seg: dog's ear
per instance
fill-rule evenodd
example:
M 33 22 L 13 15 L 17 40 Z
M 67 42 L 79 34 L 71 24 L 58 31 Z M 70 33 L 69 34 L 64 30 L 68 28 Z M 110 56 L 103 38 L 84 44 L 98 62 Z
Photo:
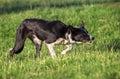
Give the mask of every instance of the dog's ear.
M 80 24 L 80 28 L 84 28 L 85 26 L 85 24 L 82 20 L 81 26 Z

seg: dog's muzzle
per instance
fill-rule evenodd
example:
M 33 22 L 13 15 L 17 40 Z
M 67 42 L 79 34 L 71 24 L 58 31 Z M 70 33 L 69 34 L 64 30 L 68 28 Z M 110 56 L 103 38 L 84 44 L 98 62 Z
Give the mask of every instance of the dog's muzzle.
M 90 44 L 94 39 L 94 37 L 92 36 L 90 36 Z
M 90 36 L 90 40 L 94 40 L 94 37 L 92 36 Z

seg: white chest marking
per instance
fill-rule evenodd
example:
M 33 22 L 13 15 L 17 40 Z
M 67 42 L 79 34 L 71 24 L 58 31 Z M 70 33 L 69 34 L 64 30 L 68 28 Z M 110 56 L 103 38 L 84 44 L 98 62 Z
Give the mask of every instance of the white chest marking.
M 39 44 L 40 45 L 41 44 L 41 40 L 35 35 L 33 35 L 34 39 L 33 37 L 33 41 L 35 44 Z

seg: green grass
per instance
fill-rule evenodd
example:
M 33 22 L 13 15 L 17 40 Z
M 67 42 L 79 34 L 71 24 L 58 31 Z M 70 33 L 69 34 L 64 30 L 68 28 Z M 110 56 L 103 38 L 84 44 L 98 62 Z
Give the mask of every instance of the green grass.
M 22 10 L 18 12 L 14 11 L 9 13 L 7 13 L 0 15 L 0 79 L 120 79 L 120 59 L 119 61 L 120 55 L 120 10 L 119 1 L 118 3 L 104 4 L 99 5 L 99 4 L 84 5 L 80 6 L 79 5 L 59 7 L 40 7 L 32 9 Z M 45 45 L 42 47 L 40 60 L 35 60 L 34 58 L 35 52 L 35 48 L 31 41 L 27 39 L 24 49 L 20 54 L 14 56 L 14 58 L 11 62 L 9 59 L 9 49 L 14 45 L 16 29 L 17 29 L 19 25 L 25 18 L 40 18 L 48 20 L 60 20 L 65 23 L 68 24 L 75 26 L 79 26 L 82 20 L 86 21 L 85 22 L 86 28 L 88 29 L 89 33 L 95 37 L 95 39 L 92 44 L 82 44 L 80 45 L 76 44 L 72 45 L 74 46 L 72 51 L 64 56 L 63 57 L 60 53 L 65 47 L 61 45 L 59 47 L 58 44 L 55 48 L 57 55 L 58 58 L 54 60 L 50 57 L 49 51 Z

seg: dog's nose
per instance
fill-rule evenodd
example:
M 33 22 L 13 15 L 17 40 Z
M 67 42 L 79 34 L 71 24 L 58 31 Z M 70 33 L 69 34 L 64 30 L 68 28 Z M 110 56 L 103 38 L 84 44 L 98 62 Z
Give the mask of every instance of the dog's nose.
M 92 37 L 92 40 L 94 40 L 94 37 Z

